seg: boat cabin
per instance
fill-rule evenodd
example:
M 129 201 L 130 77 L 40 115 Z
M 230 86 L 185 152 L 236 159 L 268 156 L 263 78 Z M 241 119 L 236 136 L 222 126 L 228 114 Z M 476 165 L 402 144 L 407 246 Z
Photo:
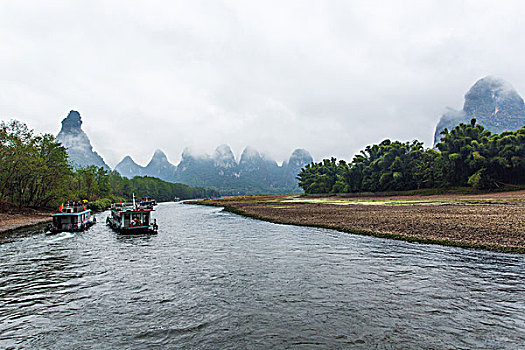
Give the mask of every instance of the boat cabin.
M 115 203 L 112 207 L 111 213 L 106 220 L 107 224 L 117 231 L 125 233 L 138 233 L 143 232 L 156 233 L 158 227 L 155 220 L 151 220 L 151 213 L 154 209 L 152 207 L 148 207 L 141 205 L 135 205 L 135 203 Z
M 140 206 L 151 209 L 153 208 L 153 206 L 157 205 L 156 200 L 151 197 L 147 196 L 143 196 L 141 199 L 140 203 L 139 201 L 139 206 Z
M 150 222 L 150 212 L 148 211 L 127 211 L 121 213 L 124 228 L 125 227 L 148 226 L 149 226 Z
M 95 218 L 93 217 L 90 209 L 86 209 L 84 205 L 66 205 L 65 207 L 62 205 L 58 213 L 52 215 L 52 225 L 48 228 L 50 232 L 75 231 L 82 231 L 95 223 Z

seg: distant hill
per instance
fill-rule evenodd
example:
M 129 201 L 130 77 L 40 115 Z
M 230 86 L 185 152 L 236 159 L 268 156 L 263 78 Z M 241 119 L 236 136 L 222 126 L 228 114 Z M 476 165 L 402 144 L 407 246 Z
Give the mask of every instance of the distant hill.
M 94 151 L 89 139 L 85 132 L 81 129 L 82 121 L 79 112 L 71 110 L 66 118 L 62 120 L 62 127 L 56 138 L 64 147 L 66 147 L 70 162 L 74 167 L 83 167 L 93 165 L 109 170 L 110 168 L 98 153 Z
M 276 161 L 267 158 L 251 147 L 246 147 L 238 162 L 231 149 L 228 145 L 219 145 L 212 155 L 193 155 L 189 149 L 183 150 L 181 162 L 176 166 L 170 163 L 162 151 L 157 150 L 147 167 L 138 166 L 128 155 L 114 168 L 122 175 L 128 177 L 148 175 L 158 177 L 167 181 L 184 183 L 188 185 L 209 188 L 215 188 L 226 194 L 288 193 L 301 191 L 298 186 L 296 177 L 302 167 L 312 162 L 312 156 L 305 150 L 295 150 L 288 161 L 279 166 Z
M 478 124 L 482 125 L 493 133 L 500 133 L 506 130 L 514 131 L 525 125 L 525 105 L 523 99 L 509 83 L 502 79 L 490 76 L 488 76 L 477 81 L 465 95 L 465 100 L 463 109 L 459 111 L 452 109 L 442 116 L 436 128 L 434 138 L 434 147 L 438 143 L 441 138 L 440 132 L 446 128 L 450 130 L 460 123 L 469 123 L 471 119 L 475 118 Z

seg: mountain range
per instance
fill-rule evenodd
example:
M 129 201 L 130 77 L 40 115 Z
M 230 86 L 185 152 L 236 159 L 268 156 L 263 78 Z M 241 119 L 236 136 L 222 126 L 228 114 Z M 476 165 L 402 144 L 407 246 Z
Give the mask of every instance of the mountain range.
M 237 161 L 229 145 L 219 145 L 211 155 L 195 155 L 187 148 L 183 151 L 181 162 L 177 166 L 169 162 L 165 153 L 159 149 L 155 151 L 149 163 L 145 166 L 138 165 L 129 155 L 125 157 L 116 165 L 115 170 L 125 177 L 144 176 L 156 177 L 169 182 L 176 182 L 194 186 L 217 189 L 224 194 L 247 194 L 300 192 L 296 177 L 302 167 L 314 161 L 309 152 L 303 149 L 296 149 L 282 165 L 262 155 L 256 150 L 250 147 L 246 147 Z M 93 165 L 109 170 L 111 169 L 94 150 L 87 135 L 81 128 L 82 122 L 80 115 L 77 111 L 70 111 L 68 115 L 62 122 L 62 128 L 57 136 L 57 140 L 65 146 L 73 166 L 82 167 Z
M 451 109 L 442 116 L 437 125 L 434 136 L 434 148 L 441 138 L 440 133 L 446 128 L 449 130 L 460 123 L 470 123 L 471 119 L 475 118 L 478 123 L 493 133 L 500 133 L 507 130 L 514 131 L 525 125 L 525 105 L 523 99 L 512 86 L 511 84 L 500 78 L 488 76 L 477 81 L 466 94 L 464 105 L 462 110 L 457 110 Z
M 280 165 L 275 161 L 263 156 L 256 150 L 250 147 L 246 147 L 237 161 L 230 147 L 224 144 L 217 147 L 212 155 L 194 155 L 189 149 L 185 149 L 182 154 L 182 158 L 179 164 L 175 165 L 169 162 L 166 155 L 160 150 L 156 150 L 148 164 L 143 167 L 135 163 L 130 156 L 126 156 L 115 168 L 122 176 L 130 177 L 137 176 L 150 176 L 157 177 L 170 182 L 178 182 L 193 186 L 218 189 L 225 194 L 246 194 L 299 192 L 296 177 L 303 166 L 313 161 L 312 157 L 306 150 L 300 149 L 295 150 L 287 161 Z

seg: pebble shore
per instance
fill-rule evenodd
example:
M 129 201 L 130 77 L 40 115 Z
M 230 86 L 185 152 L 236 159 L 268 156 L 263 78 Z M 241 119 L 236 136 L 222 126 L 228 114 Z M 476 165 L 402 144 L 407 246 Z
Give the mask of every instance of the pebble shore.
M 525 253 L 525 191 L 501 193 L 480 195 L 448 195 L 413 197 L 387 197 L 361 198 L 355 201 L 350 199 L 333 197 L 309 199 L 304 197 L 275 196 L 231 197 L 191 203 L 224 207 L 227 211 L 275 223 L 329 228 L 351 233 L 371 235 L 416 242 L 457 246 L 509 252 Z

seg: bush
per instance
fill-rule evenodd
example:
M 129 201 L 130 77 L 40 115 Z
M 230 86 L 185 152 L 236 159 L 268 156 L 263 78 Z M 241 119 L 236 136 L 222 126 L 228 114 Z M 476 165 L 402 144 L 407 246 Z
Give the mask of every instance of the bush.
M 468 178 L 468 185 L 469 185 L 476 189 L 491 189 L 496 187 L 496 184 L 494 180 L 487 173 L 486 169 L 482 168 L 476 172 Z
M 110 198 L 102 198 L 88 203 L 88 208 L 93 210 L 94 211 L 103 211 L 109 208 L 113 202 Z

